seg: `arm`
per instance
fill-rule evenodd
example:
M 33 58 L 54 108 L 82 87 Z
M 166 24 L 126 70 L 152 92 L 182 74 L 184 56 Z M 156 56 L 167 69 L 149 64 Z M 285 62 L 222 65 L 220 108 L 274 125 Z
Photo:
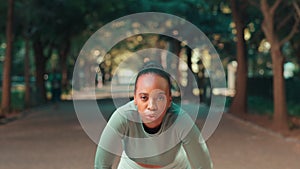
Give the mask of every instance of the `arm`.
M 117 156 L 120 156 L 123 150 L 122 145 L 122 139 L 123 135 L 121 135 L 125 132 L 126 126 L 126 119 L 120 115 L 118 111 L 114 112 L 108 123 L 104 129 L 101 135 L 101 136 L 97 149 L 95 157 L 95 163 L 94 165 L 95 169 L 108 169 L 112 168 L 114 162 Z
M 179 117 L 178 123 L 178 127 L 177 128 L 179 132 L 179 136 L 182 142 L 182 145 L 186 153 L 192 169 L 212 169 L 213 167 L 209 152 L 204 139 L 203 138 L 198 128 L 195 123 L 187 113 L 183 112 Z
M 212 169 L 213 167 L 212 162 L 210 158 L 209 152 L 204 139 L 202 137 L 200 132 L 196 126 L 194 125 L 191 130 L 187 135 L 183 141 L 183 146 L 185 150 L 192 168 L 195 169 Z
M 97 169 L 111 169 L 115 160 L 114 160 L 116 157 L 116 155 L 105 150 L 99 146 L 97 148 L 97 152 L 96 152 L 94 168 Z

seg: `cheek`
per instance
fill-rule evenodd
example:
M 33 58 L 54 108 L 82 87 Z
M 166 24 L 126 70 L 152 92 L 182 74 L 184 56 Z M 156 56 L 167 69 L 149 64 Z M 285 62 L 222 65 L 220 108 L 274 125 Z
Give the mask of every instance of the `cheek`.
M 166 110 L 169 106 L 169 102 L 165 101 L 157 103 L 158 109 L 158 110 L 162 111 Z
M 146 111 L 144 110 L 148 107 L 147 106 L 145 103 L 137 101 L 136 104 L 137 102 L 136 106 L 137 104 L 137 108 L 139 112 L 141 112 Z

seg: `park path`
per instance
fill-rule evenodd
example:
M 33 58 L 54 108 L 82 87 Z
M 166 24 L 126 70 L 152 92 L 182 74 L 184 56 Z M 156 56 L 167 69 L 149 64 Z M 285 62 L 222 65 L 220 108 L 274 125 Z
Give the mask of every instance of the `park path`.
M 16 120 L 0 125 L 0 169 L 92 169 L 96 147 L 96 144 L 92 142 L 82 129 L 78 121 L 71 101 L 67 101 L 59 103 L 58 107 L 50 104 L 31 109 L 25 112 Z M 300 169 L 300 141 L 281 137 L 275 133 L 265 130 L 250 123 L 245 122 L 225 113 L 215 133 L 207 141 L 210 152 L 214 163 L 215 169 Z M 108 107 L 112 105 L 107 104 Z

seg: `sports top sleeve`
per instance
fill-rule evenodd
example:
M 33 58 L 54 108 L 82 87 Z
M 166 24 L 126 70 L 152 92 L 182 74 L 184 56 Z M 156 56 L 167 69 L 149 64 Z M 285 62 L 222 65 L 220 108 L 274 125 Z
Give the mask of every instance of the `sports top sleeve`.
M 213 167 L 212 162 L 210 158 L 209 152 L 204 139 L 203 138 L 198 128 L 190 117 L 185 117 L 184 120 L 186 124 L 194 124 L 188 133 L 184 136 L 183 135 L 182 144 L 186 153 L 191 166 L 194 169 L 212 169 Z
M 121 113 L 118 108 L 113 114 L 109 120 L 101 135 L 99 143 L 96 152 L 95 161 L 94 165 L 95 169 L 109 169 L 111 168 L 116 157 L 121 155 L 121 154 L 123 150 L 122 143 L 122 139 L 126 130 L 126 126 L 127 120 L 119 113 Z

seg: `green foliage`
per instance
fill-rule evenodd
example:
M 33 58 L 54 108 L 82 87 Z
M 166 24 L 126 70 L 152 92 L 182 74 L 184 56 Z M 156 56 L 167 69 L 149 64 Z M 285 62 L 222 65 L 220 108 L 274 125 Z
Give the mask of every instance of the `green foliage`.
M 5 36 L 5 28 L 7 13 L 7 1 L 5 0 L 0 0 L 0 21 L 1 19 L 0 26 L 0 42 L 1 44 L 4 40 Z
M 226 97 L 225 106 L 227 108 L 229 108 L 232 102 L 233 98 L 234 97 Z
M 24 92 L 25 91 L 21 90 L 12 89 L 11 94 L 11 109 L 14 110 L 19 111 L 24 109 Z M 1 96 L 0 94 L 0 103 L 1 101 L 2 91 L 1 93 L 0 91 Z
M 272 115 L 273 113 L 273 104 L 272 100 L 267 98 L 255 96 L 249 96 L 248 99 L 248 112 L 250 113 L 266 115 Z
M 272 99 L 256 96 L 249 96 L 248 99 L 248 108 L 249 108 L 248 112 L 251 113 L 257 114 L 273 116 L 273 103 Z M 292 116 L 300 117 L 300 105 L 297 103 L 292 101 L 288 101 L 287 104 L 288 109 L 288 113 L 291 117 Z
M 224 13 L 221 8 L 229 6 L 229 1 L 215 0 L 129 0 L 125 1 L 117 0 L 51 0 L 19 0 L 15 2 L 15 21 L 14 26 L 15 32 L 14 56 L 14 74 L 21 74 L 23 70 L 22 61 L 22 55 L 24 55 L 24 46 L 21 40 L 26 36 L 33 41 L 37 39 L 41 40 L 45 48 L 44 54 L 52 47 L 54 47 L 54 54 L 58 55 L 60 49 L 67 41 L 71 41 L 71 54 L 75 61 L 78 52 L 88 37 L 106 23 L 126 15 L 138 12 L 162 12 L 172 14 L 186 19 L 200 28 L 205 33 L 215 46 L 222 59 L 230 60 L 234 58 L 235 54 L 235 45 L 234 40 L 235 36 L 232 32 L 233 28 L 229 26 L 232 21 L 231 13 Z M 259 53 L 257 49 L 264 35 L 261 29 L 262 17 L 259 8 L 249 4 L 245 1 L 239 0 L 239 5 L 240 9 L 245 9 L 244 21 L 247 28 L 252 29 L 251 34 L 251 38 L 247 41 L 248 53 L 249 58 L 255 63 L 259 60 L 263 60 L 263 64 L 253 64 L 257 72 L 259 69 L 270 70 L 266 63 L 268 62 L 269 54 Z M 270 114 L 272 111 L 272 102 L 268 99 L 261 97 L 250 96 L 249 100 L 249 108 L 257 113 L 265 113 Z M 0 23 L 0 44 L 5 41 L 5 26 L 7 7 L 7 0 L 0 0 L 0 18 L 3 22 Z M 283 1 L 275 18 L 276 23 L 280 23 L 284 17 L 289 16 L 292 10 L 290 1 Z M 297 55 L 294 44 L 299 45 L 299 33 L 294 39 L 294 43 L 284 47 L 284 51 L 288 54 L 288 59 L 293 61 L 293 56 Z M 293 16 L 292 19 L 287 21 L 281 29 L 279 24 L 276 28 L 282 38 L 289 31 L 293 25 Z M 288 111 L 292 114 L 297 114 L 299 107 L 295 104 L 291 104 L 292 109 Z M 135 50 L 142 49 L 146 43 L 141 43 L 133 49 Z M 0 47 L 0 57 L 5 51 Z M 230 104 L 230 99 L 228 99 L 226 104 Z
M 289 115 L 293 116 L 300 117 L 300 105 L 297 103 L 288 103 L 288 111 Z

